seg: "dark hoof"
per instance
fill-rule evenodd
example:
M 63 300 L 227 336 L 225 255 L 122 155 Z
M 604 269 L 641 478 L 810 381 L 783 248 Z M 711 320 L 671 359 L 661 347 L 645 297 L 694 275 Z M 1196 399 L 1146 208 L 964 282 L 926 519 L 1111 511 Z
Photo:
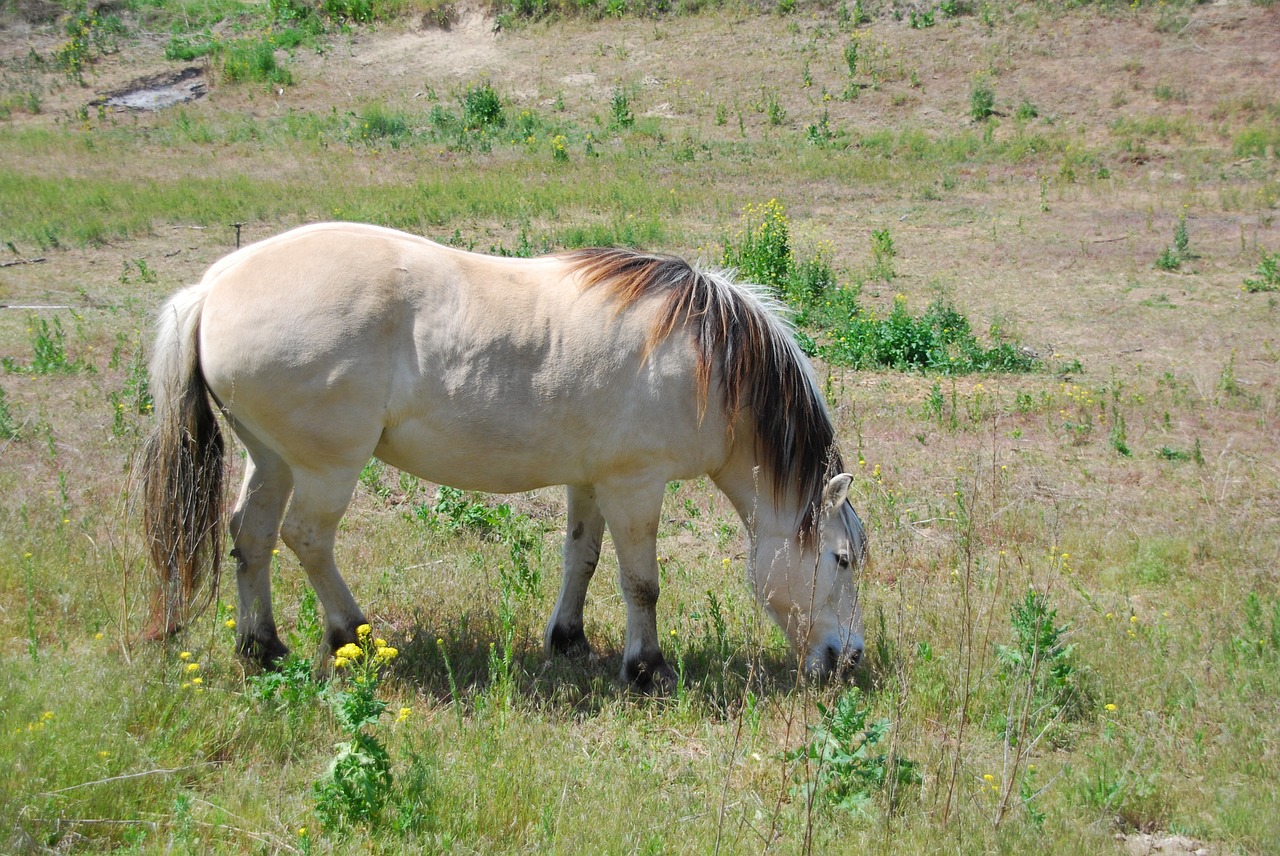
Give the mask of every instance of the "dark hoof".
M 678 684 L 677 676 L 659 652 L 656 656 L 651 656 L 623 664 L 623 678 L 629 685 L 632 690 L 646 695 L 659 696 L 667 696 L 673 694 Z
M 591 648 L 582 627 L 568 628 L 557 625 L 550 630 L 547 639 L 547 647 L 550 654 L 573 657 L 586 657 L 591 655 Z
M 258 636 L 244 635 L 238 637 L 236 648 L 237 654 L 265 669 L 271 670 L 275 668 L 289 655 L 289 648 L 282 643 L 277 634 L 273 632 L 270 636 L 265 638 Z

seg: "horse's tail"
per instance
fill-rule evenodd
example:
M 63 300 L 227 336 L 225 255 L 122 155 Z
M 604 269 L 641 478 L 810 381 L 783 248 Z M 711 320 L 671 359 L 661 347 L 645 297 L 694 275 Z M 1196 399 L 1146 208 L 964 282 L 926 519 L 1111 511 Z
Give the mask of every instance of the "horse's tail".
M 184 289 L 169 300 L 161 310 L 149 374 L 157 422 L 141 449 L 144 532 L 150 560 L 158 576 L 152 618 L 146 633 L 153 640 L 170 636 L 206 607 L 215 595 L 223 541 L 224 441 L 201 373 L 198 340 L 201 315 L 208 289 L 204 284 Z

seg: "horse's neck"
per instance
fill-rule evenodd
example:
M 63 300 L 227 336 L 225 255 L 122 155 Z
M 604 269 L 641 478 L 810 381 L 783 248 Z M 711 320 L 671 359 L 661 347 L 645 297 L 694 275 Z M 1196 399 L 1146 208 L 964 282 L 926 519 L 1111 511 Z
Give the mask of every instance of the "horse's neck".
M 744 447 L 748 444 L 739 442 L 727 465 L 712 476 L 717 486 L 732 503 L 743 522 L 753 546 L 762 538 L 787 537 L 797 531 L 800 523 L 801 509 L 793 491 L 784 491 L 780 498 L 776 498 L 771 476 L 755 458 L 754 452 Z

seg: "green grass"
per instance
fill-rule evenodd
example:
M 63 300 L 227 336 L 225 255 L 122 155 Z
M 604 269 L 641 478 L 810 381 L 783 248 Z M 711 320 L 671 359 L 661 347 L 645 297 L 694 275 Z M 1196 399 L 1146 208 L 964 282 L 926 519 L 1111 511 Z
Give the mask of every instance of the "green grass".
M 390 15 L 439 4 L 373 4 L 375 26 L 352 24 L 360 9 L 215 1 L 125 4 L 119 58 L 85 42 L 86 82 L 127 59 L 134 25 L 209 51 L 293 29 L 309 39 L 272 55 L 294 75 L 287 97 L 218 78 L 208 98 L 152 116 L 78 113 L 88 98 L 46 52 L 0 69 L 0 247 L 5 305 L 45 307 L 0 312 L 0 456 L 0 850 L 19 852 L 714 852 L 1110 852 L 1135 831 L 1185 834 L 1220 852 L 1269 853 L 1280 836 L 1275 700 L 1280 691 L 1274 301 L 1265 293 L 1274 282 L 1278 173 L 1271 102 L 1245 92 L 1220 105 L 1186 85 L 1161 57 L 1186 55 L 1166 16 L 1205 14 L 1195 5 L 972 6 L 915 30 L 875 3 L 797 9 L 787 16 L 631 3 L 503 7 L 526 18 L 583 17 L 500 37 L 504 67 L 436 79 L 333 95 L 325 77 L 375 40 L 403 35 Z M 272 571 L 281 630 L 298 655 L 280 675 L 254 676 L 232 654 L 230 576 L 215 608 L 168 645 L 142 642 L 147 583 L 128 461 L 151 416 L 142 371 L 155 307 L 232 247 L 234 222 L 255 240 L 301 222 L 338 217 L 398 226 L 463 247 L 519 255 L 593 244 L 641 246 L 735 266 L 791 304 L 830 406 L 874 557 L 861 582 L 869 647 L 852 685 L 798 682 L 784 638 L 753 602 L 736 515 L 706 478 L 669 486 L 660 522 L 661 636 L 681 683 L 669 699 L 634 698 L 617 681 L 625 618 L 607 546 L 586 612 L 597 660 L 544 660 L 540 638 L 556 593 L 564 508 L 557 490 L 501 498 L 441 491 L 381 464 L 366 466 L 340 534 L 337 560 L 378 634 L 400 652 L 373 688 L 385 710 L 353 730 L 332 702 L 350 683 L 313 681 L 309 660 L 320 634 L 314 593 L 283 546 Z M 1094 51 L 1093 32 L 1142 25 L 1166 50 L 1137 54 L 1132 111 L 1068 98 L 1025 46 L 1050 23 L 1067 50 Z M 391 787 L 342 821 L 328 811 L 330 766 L 357 730 L 386 748 Z M 770 49 L 767 69 L 735 54 L 688 51 L 685 37 L 718 45 L 727 26 Z M 989 79 L 996 111 L 975 126 L 966 81 Z M 1165 246 L 1181 266 L 1176 280 L 1151 267 Z M 1144 114 L 1140 97 L 1171 102 L 1169 116 Z M 590 72 L 593 87 L 569 88 L 564 75 Z M 1038 368 L 998 364 L 1037 353 Z M 41 30 L 55 49 L 69 34 Z

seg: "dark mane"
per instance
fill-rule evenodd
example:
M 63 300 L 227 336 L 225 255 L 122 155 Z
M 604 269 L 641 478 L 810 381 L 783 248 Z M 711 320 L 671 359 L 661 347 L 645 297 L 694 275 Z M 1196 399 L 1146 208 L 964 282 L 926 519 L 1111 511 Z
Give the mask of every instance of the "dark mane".
M 606 287 L 624 309 L 644 296 L 666 297 L 651 329 L 647 351 L 665 339 L 679 326 L 691 332 L 697 357 L 697 381 L 700 413 L 706 408 L 713 368 L 720 365 L 724 394 L 723 407 L 730 425 L 745 409 L 754 428 L 755 452 L 770 481 L 775 502 L 794 489 L 807 508 L 801 525 L 806 530 L 815 522 L 826 480 L 843 469 L 832 422 L 810 370 L 786 323 L 746 286 L 732 282 L 726 275 L 697 269 L 678 257 L 617 249 L 576 250 L 562 255 L 587 288 Z

